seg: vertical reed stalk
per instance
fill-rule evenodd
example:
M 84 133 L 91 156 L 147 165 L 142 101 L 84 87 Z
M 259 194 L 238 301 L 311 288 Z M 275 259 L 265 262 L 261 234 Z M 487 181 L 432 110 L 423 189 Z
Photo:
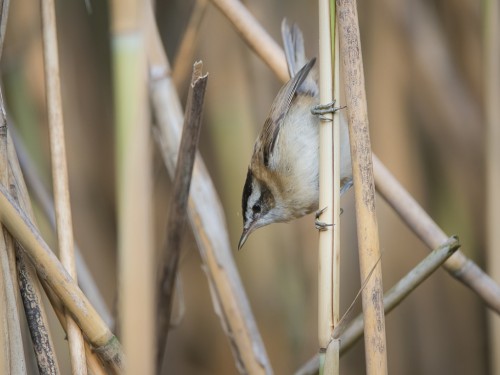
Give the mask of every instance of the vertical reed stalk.
M 486 152 L 486 199 L 487 249 L 488 260 L 487 265 L 490 276 L 496 280 L 500 280 L 500 253 L 498 249 L 500 241 L 500 200 L 498 195 L 500 191 L 500 148 L 498 144 L 500 140 L 500 109 L 498 102 L 500 95 L 500 49 L 498 45 L 498 37 L 500 33 L 500 8 L 498 0 L 485 0 L 483 4 L 484 10 L 484 41 L 483 45 L 484 51 L 484 87 L 486 130 L 485 134 Z M 489 333 L 490 347 L 490 362 L 492 375 L 500 375 L 500 317 L 491 311 L 488 315 L 490 327 Z
M 154 285 L 156 270 L 153 266 L 152 205 L 150 129 L 148 109 L 146 59 L 145 9 L 149 2 L 138 0 L 114 0 L 111 7 L 112 15 L 112 44 L 116 133 L 118 208 L 119 285 L 119 299 L 120 323 L 128 373 L 149 375 L 155 373 L 154 326 L 155 317 L 154 298 Z
M 319 208 L 324 210 L 321 216 L 321 220 L 326 223 L 333 223 L 333 226 L 327 227 L 319 232 L 319 270 L 318 274 L 319 282 L 318 301 L 319 305 L 318 314 L 318 335 L 320 347 L 320 356 L 324 356 L 324 360 L 319 362 L 324 365 L 320 372 L 326 374 L 339 374 L 339 354 L 340 342 L 336 339 L 332 339 L 333 331 L 339 320 L 339 298 L 340 284 L 339 273 L 340 251 L 339 224 L 340 206 L 339 141 L 339 115 L 326 114 L 322 119 L 319 132 L 320 146 L 320 182 Z M 328 0 L 319 0 L 319 19 L 320 51 L 319 60 L 320 82 L 320 103 L 333 103 L 334 95 L 338 95 L 338 54 L 336 50 L 338 46 L 335 30 L 335 3 Z
M 44 54 L 45 82 L 47 102 L 53 183 L 59 251 L 61 261 L 71 277 L 76 280 L 76 267 L 74 255 L 74 243 L 67 170 L 63 117 L 58 56 L 56 20 L 54 0 L 41 0 Z M 66 312 L 67 331 L 72 369 L 73 374 L 87 375 L 87 371 L 83 337 L 79 327 L 70 315 Z
M 340 44 L 343 57 L 347 106 L 355 197 L 361 282 L 366 284 L 362 292 L 364 320 L 366 366 L 367 374 L 387 374 L 386 340 L 385 335 L 385 321 L 383 305 L 382 271 L 380 261 L 380 255 L 378 229 L 375 207 L 375 189 L 367 110 L 366 97 L 358 19 L 355 0 L 337 0 L 337 7 L 340 36 Z

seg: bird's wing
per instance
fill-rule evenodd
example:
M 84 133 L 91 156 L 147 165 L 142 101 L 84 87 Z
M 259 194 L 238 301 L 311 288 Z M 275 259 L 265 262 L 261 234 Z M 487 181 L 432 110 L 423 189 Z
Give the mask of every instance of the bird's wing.
M 263 158 L 264 165 L 269 166 L 269 160 L 270 160 L 279 135 L 280 129 L 293 101 L 298 89 L 306 78 L 311 69 L 315 63 L 315 59 L 312 59 L 298 71 L 296 75 L 283 86 L 278 93 L 271 107 L 269 115 L 265 122 L 254 151 L 254 156 L 262 156 Z

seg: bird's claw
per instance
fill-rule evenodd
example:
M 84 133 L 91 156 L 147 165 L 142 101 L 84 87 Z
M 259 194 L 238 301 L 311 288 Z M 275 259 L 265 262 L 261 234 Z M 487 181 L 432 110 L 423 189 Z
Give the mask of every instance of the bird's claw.
M 323 209 L 316 211 L 315 216 L 315 228 L 320 231 L 324 231 L 328 229 L 328 227 L 333 226 L 333 224 L 328 224 L 319 220 L 319 218 L 324 211 L 325 211 L 327 207 L 324 207 Z
M 331 113 L 332 114 L 344 108 L 346 108 L 346 106 L 340 107 L 335 107 L 336 101 L 337 100 L 333 100 L 332 102 L 325 104 L 319 104 L 311 108 L 311 112 L 313 115 L 317 115 L 321 120 L 328 121 L 332 121 L 332 119 L 326 117 L 323 115 Z

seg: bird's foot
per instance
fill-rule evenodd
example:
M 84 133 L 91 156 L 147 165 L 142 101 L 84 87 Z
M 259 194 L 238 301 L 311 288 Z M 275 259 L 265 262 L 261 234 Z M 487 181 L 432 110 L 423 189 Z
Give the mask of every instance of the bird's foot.
M 311 113 L 314 115 L 318 116 L 321 120 L 328 121 L 332 121 L 332 119 L 326 117 L 323 115 L 331 113 L 332 114 L 344 108 L 346 108 L 346 106 L 340 107 L 335 107 L 336 101 L 337 100 L 333 100 L 332 102 L 325 104 L 319 104 L 311 108 Z
M 316 211 L 315 216 L 315 228 L 320 231 L 324 231 L 328 229 L 328 227 L 333 226 L 333 224 L 328 224 L 319 220 L 319 218 L 324 211 L 325 211 L 327 207 L 322 208 L 324 209 L 318 210 Z

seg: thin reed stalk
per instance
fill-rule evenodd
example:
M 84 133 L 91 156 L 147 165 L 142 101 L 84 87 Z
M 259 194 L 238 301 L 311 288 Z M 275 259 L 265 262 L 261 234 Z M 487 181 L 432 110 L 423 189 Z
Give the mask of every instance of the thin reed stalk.
M 447 237 L 442 230 L 417 203 L 411 195 L 407 192 L 378 159 L 373 158 L 373 166 L 377 190 L 403 219 L 410 229 L 414 231 L 431 250 L 444 241 Z M 457 251 L 444 265 L 451 275 L 475 292 L 486 304 L 498 314 L 500 314 L 500 285 L 490 277 L 474 262 L 465 256 L 461 251 Z M 224 14 L 231 13 L 232 17 L 228 18 L 235 29 L 255 52 L 273 71 L 285 83 L 289 78 L 286 68 L 284 56 L 282 50 L 278 47 L 278 51 L 271 52 L 264 47 L 270 37 L 266 34 L 265 40 L 255 36 L 265 32 L 248 10 L 233 11 L 225 8 Z M 236 0 L 224 0 L 223 3 L 226 8 L 241 7 Z M 252 26 L 259 30 L 252 39 L 247 39 L 246 31 L 251 34 Z M 385 194 L 383 190 L 387 192 L 391 191 L 399 195 L 392 198 L 391 193 Z M 426 233 L 425 227 L 435 229 L 430 229 L 432 233 Z M 212 0 L 217 5 L 220 0 Z
M 184 123 L 175 175 L 173 181 L 173 187 L 167 216 L 166 237 L 163 255 L 160 260 L 158 293 L 157 298 L 158 344 L 157 365 L 159 369 L 166 358 L 166 345 L 173 302 L 175 284 L 177 276 L 177 271 L 180 257 L 181 243 L 184 227 L 187 220 L 187 210 L 193 167 L 198 145 L 205 92 L 209 74 L 202 75 L 203 64 L 200 60 L 194 64 L 192 78 L 190 85 L 186 106 Z
M 189 218 L 198 246 L 212 293 L 214 307 L 229 340 L 239 372 L 255 374 L 271 374 L 272 370 L 240 279 L 234 263 L 221 204 L 202 158 L 198 153 L 194 164 L 189 203 Z M 183 121 L 183 116 L 180 101 L 170 76 L 170 67 L 151 11 L 148 23 L 150 27 L 148 58 L 151 80 L 150 86 L 153 110 L 158 125 L 157 140 L 160 144 L 163 158 L 170 177 L 174 175 Z
M 152 210 L 152 186 L 150 124 L 147 91 L 146 38 L 145 9 L 150 6 L 149 1 L 133 0 L 113 0 L 111 4 L 112 24 L 111 29 L 114 90 L 116 146 L 116 172 L 118 229 L 119 273 L 119 307 L 121 335 L 127 360 L 127 372 L 131 374 L 143 374 L 147 375 L 155 373 L 155 336 L 154 332 L 155 312 L 154 294 L 156 270 L 154 260 Z
M 68 178 L 64 132 L 62 101 L 61 96 L 60 77 L 55 10 L 54 0 L 41 0 L 42 27 L 45 76 L 45 83 L 47 103 L 52 174 L 56 216 L 58 245 L 61 262 L 73 279 L 77 280 L 74 252 L 74 241 L 68 182 Z M 69 313 L 66 312 L 67 332 L 72 370 L 73 374 L 87 375 L 87 371 L 83 336 L 80 329 Z
M 324 356 L 324 360 L 320 361 L 323 367 L 321 371 L 324 374 L 339 374 L 339 352 L 340 344 L 337 339 L 332 339 L 334 329 L 339 321 L 340 263 L 340 227 L 339 223 L 340 211 L 340 168 L 339 115 L 325 114 L 321 119 L 319 134 L 320 143 L 319 178 L 319 208 L 323 211 L 320 219 L 325 223 L 334 225 L 325 228 L 319 232 L 318 308 L 318 334 L 320 349 L 320 356 Z M 335 3 L 328 0 L 319 0 L 319 48 L 321 52 L 319 56 L 320 92 L 320 103 L 332 103 L 334 98 L 334 86 L 335 82 L 335 96 L 339 91 L 338 37 L 335 31 Z
M 356 212 L 357 230 L 361 282 L 365 284 L 362 291 L 362 302 L 364 318 L 365 357 L 367 374 L 387 374 L 387 350 L 385 332 L 385 320 L 383 306 L 383 300 L 382 267 L 379 261 L 381 256 L 379 241 L 378 226 L 375 207 L 375 187 L 373 174 L 372 157 L 370 140 L 363 66 L 356 0 L 337 0 L 337 6 L 341 52 L 343 59 L 345 89 L 349 129 Z

